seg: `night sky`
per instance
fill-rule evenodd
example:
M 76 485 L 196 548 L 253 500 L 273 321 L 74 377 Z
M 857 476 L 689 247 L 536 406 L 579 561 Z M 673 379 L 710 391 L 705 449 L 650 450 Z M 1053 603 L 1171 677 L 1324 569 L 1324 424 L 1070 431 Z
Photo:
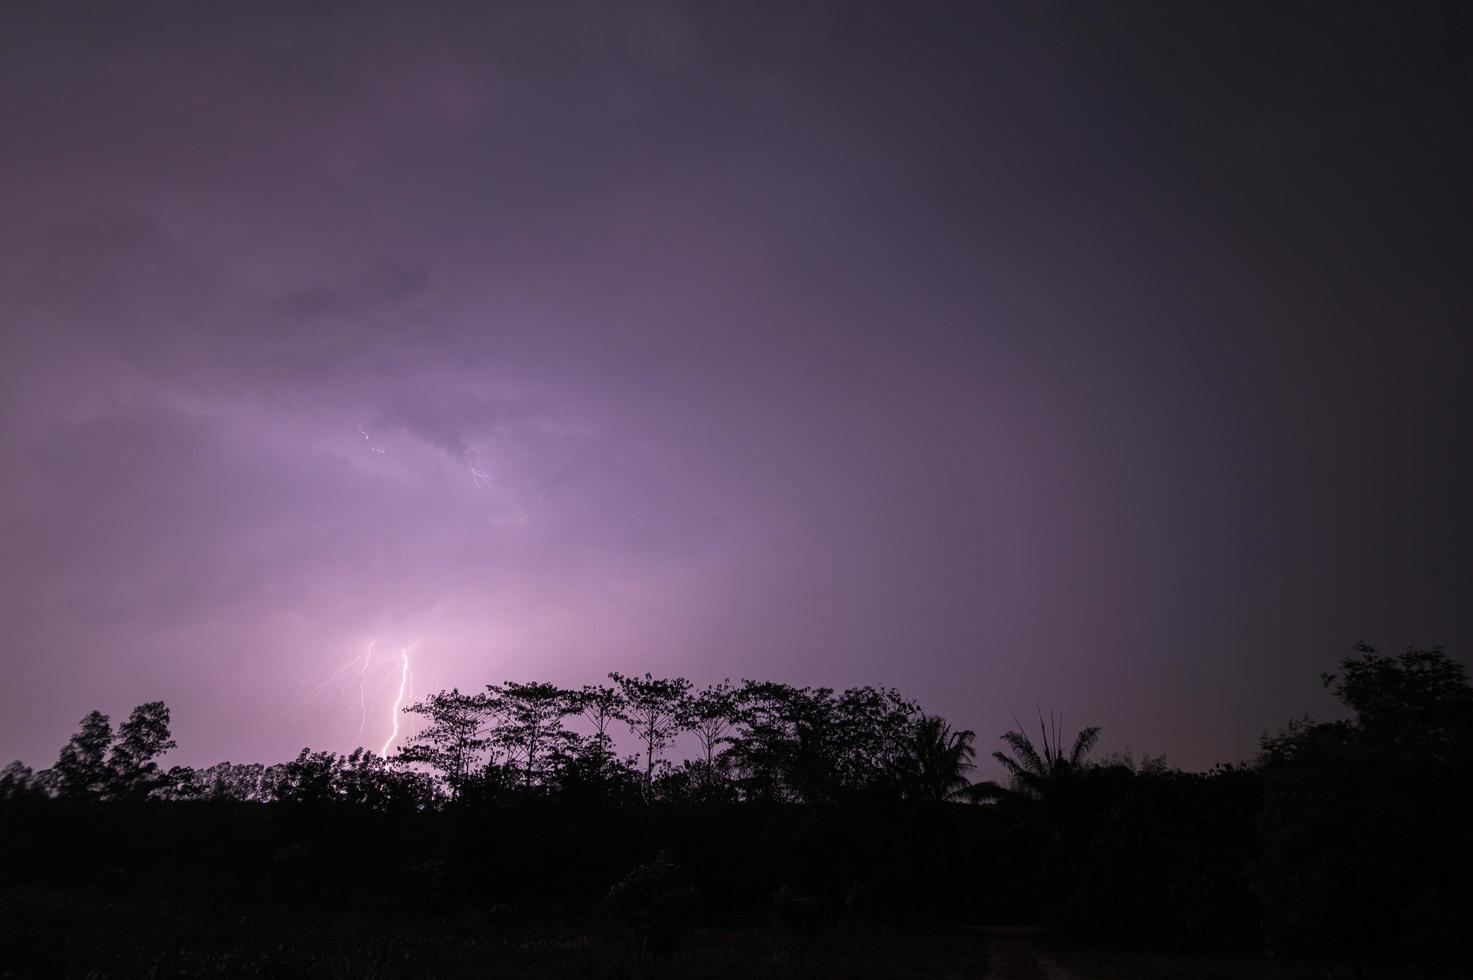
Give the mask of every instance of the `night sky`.
M 1473 6 L 1238 4 L 477 4 L 8 4 L 0 41 L 0 759 L 47 765 L 83 714 L 163 698 L 174 711 L 175 762 L 262 761 L 383 741 L 406 648 L 416 693 L 509 679 L 593 683 L 609 671 L 894 686 L 978 735 L 979 749 L 1037 707 L 1104 728 L 1103 748 L 1148 751 L 1190 769 L 1251 756 L 1259 734 L 1302 714 L 1334 714 L 1317 678 L 1362 638 L 1388 651 L 1439 643 L 1465 662 L 1473 645 L 1473 83 Z M 308 695 L 374 642 L 362 694 L 342 678 Z

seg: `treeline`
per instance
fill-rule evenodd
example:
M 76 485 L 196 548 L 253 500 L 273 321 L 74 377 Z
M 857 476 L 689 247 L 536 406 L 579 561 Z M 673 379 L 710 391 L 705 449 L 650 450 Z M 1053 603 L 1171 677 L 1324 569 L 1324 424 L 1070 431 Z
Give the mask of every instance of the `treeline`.
M 595 797 L 623 803 L 686 802 L 828 803 L 865 797 L 939 801 L 981 798 L 982 787 L 971 784 L 974 732 L 956 730 L 891 689 L 860 687 L 840 692 L 768 682 L 721 683 L 696 690 L 686 678 L 634 677 L 610 673 L 611 684 L 568 689 L 544 682 L 507 682 L 476 692 L 440 691 L 402 709 L 424 719 L 417 733 L 387 760 L 361 748 L 347 755 L 305 749 L 292 761 L 273 765 L 222 763 L 206 768 L 160 768 L 156 759 L 171 747 L 168 708 L 160 701 L 138 707 L 114 737 L 107 717 L 94 710 L 63 749 L 56 765 L 37 774 L 14 762 L 0 778 L 4 793 L 31 791 L 72 799 L 233 800 L 243 802 L 340 801 L 377 806 L 504 802 L 528 798 Z M 689 735 L 698 750 L 694 757 L 672 760 L 665 756 L 680 735 Z M 622 728 L 639 751 L 620 756 L 614 736 Z M 570 724 L 583 718 L 590 731 L 579 734 Z
M 7 880 L 90 882 L 94 865 L 126 867 L 126 880 L 164 882 L 187 891 L 208 880 L 217 899 L 346 903 L 351 895 L 394 896 L 395 908 L 521 908 L 561 915 L 615 911 L 669 942 L 690 917 L 770 916 L 808 933 L 880 920 L 935 928 L 957 923 L 1045 923 L 1059 940 L 1168 949 L 1266 951 L 1284 957 L 1469 963 L 1473 954 L 1473 705 L 1464 668 L 1434 648 L 1387 657 L 1361 645 L 1325 683 L 1351 717 L 1331 723 L 1296 722 L 1263 741 L 1257 759 L 1196 774 L 1170 769 L 1163 759 L 1093 758 L 1099 729 L 1067 733 L 1040 718 L 1037 731 L 1009 730 L 996 754 L 1007 782 L 974 782 L 974 738 L 891 690 L 803 688 L 754 680 L 696 688 L 686 680 L 609 674 L 609 683 L 572 690 L 536 681 L 438 692 L 406 708 L 422 722 L 397 754 L 304 752 L 286 764 L 161 768 L 158 758 L 173 745 L 163 704 L 142 705 L 114 732 L 102 714 L 89 715 L 51 769 L 36 773 L 14 763 L 0 777 L 0 827 L 17 845 L 0 857 Z M 695 751 L 671 757 L 680 736 Z
M 892 690 L 867 687 L 838 691 L 748 680 L 736 686 L 725 681 L 696 691 L 685 678 L 632 677 L 612 672 L 611 683 L 571 690 L 540 682 L 493 685 L 478 693 L 441 692 L 405 709 L 425 718 L 424 726 L 399 752 L 398 761 L 429 768 L 441 792 L 451 800 L 496 800 L 525 794 L 592 794 L 648 802 L 697 802 L 830 803 L 864 796 L 944 800 L 966 793 L 972 764 L 974 733 L 957 731 Z M 674 761 L 665 756 L 680 735 L 689 735 L 695 755 Z M 617 753 L 613 734 L 622 727 L 637 751 L 624 757 Z M 590 732 L 578 734 L 568 724 L 581 717 Z

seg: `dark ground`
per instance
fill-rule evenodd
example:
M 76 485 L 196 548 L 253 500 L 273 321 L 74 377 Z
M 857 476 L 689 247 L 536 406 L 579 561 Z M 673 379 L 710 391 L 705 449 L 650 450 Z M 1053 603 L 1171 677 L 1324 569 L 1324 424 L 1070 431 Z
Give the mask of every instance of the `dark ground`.
M 479 977 L 538 978 L 578 977 L 587 980 L 632 978 L 984 978 L 992 980 L 1451 980 L 1460 973 L 1400 966 L 1363 968 L 1307 962 L 1280 965 L 1255 956 L 1169 954 L 1057 948 L 1027 930 L 966 927 L 935 932 L 887 927 L 840 927 L 808 935 L 763 916 L 693 929 L 678 947 L 656 957 L 643 956 L 618 926 L 601 916 L 558 919 L 500 908 L 441 915 L 400 916 L 393 907 L 292 907 L 270 903 L 224 908 L 201 902 L 153 904 L 95 889 L 79 892 L 8 889 L 0 893 L 0 918 L 7 934 L 0 971 L 3 978 L 266 977 L 362 978 Z

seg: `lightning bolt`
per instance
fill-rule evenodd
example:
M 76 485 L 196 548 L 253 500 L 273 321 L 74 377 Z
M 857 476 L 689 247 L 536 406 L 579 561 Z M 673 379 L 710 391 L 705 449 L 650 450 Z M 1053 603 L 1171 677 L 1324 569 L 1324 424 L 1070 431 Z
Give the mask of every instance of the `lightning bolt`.
M 407 650 L 401 650 L 402 661 L 400 683 L 397 697 L 390 711 L 391 731 L 380 752 L 381 757 L 386 759 L 390 748 L 399 735 L 399 712 L 412 684 L 412 674 Z
M 492 485 L 493 481 L 492 475 L 478 468 L 474 465 L 469 466 L 474 485 L 479 489 L 484 489 Z
M 335 682 L 339 682 L 339 694 L 345 685 L 342 681 L 344 673 L 354 667 L 358 667 L 357 676 L 361 687 L 376 640 L 371 642 L 366 652 L 339 666 L 323 681 L 310 690 L 292 711 L 299 711 L 311 703 L 327 688 Z
M 380 444 L 378 445 L 370 445 L 369 448 L 371 452 L 379 454 L 386 454 L 386 444 Z M 356 427 L 366 441 L 372 442 L 371 436 L 364 428 L 361 424 Z
M 336 685 L 336 693 L 341 696 L 347 693 L 349 686 L 356 681 L 360 705 L 360 723 L 357 738 L 361 740 L 366 726 L 367 713 L 366 696 L 368 673 L 374 661 L 375 648 L 378 640 L 370 641 L 364 653 L 337 667 L 326 679 L 315 686 L 291 712 L 292 718 L 315 701 L 330 687 Z M 401 688 L 401 699 L 405 695 Z M 397 716 L 392 720 L 397 724 Z
M 366 676 L 368 668 L 371 664 L 373 651 L 377 641 L 375 640 L 370 642 L 363 660 L 363 664 L 358 676 L 358 685 L 360 697 L 360 726 L 357 737 L 361 740 L 366 721 Z

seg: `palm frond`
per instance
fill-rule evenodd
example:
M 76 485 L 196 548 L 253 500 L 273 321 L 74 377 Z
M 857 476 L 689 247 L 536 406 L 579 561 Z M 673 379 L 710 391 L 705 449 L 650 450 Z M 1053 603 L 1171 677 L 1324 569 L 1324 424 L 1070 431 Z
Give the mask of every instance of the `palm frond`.
M 1081 730 L 1076 737 L 1069 759 L 1071 767 L 1079 767 L 1083 762 L 1099 738 L 1101 731 L 1100 726 L 1091 726 Z
M 1022 766 L 1010 756 L 1005 753 L 1000 751 L 992 753 L 992 757 L 1002 765 L 1008 771 L 1009 775 L 1015 778 L 1019 778 L 1024 774 L 1024 770 Z
M 1029 738 L 1020 729 L 1003 734 L 1001 737 L 1012 749 L 1021 767 L 1040 775 L 1047 772 L 1050 767 L 1039 755 L 1037 750 Z

